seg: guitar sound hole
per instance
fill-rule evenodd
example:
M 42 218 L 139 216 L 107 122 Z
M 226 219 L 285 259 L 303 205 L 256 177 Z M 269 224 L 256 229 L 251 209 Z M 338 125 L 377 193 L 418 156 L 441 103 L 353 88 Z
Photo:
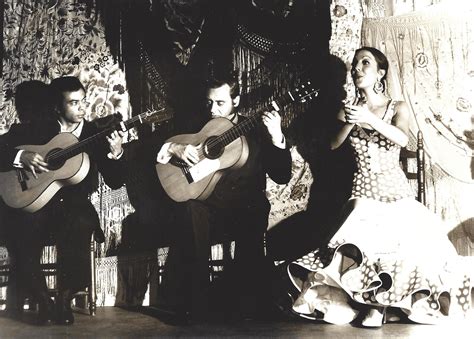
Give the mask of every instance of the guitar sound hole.
M 224 151 L 224 147 L 221 143 L 217 141 L 217 137 L 213 135 L 213 137 L 208 138 L 204 144 L 203 151 L 205 156 L 210 159 L 216 159 L 220 157 L 223 153 Z
M 54 148 L 56 149 L 53 149 L 47 154 L 45 159 L 48 164 L 48 168 L 51 170 L 56 170 L 62 167 L 63 166 L 65 161 L 63 160 L 59 157 L 55 157 L 55 154 L 62 150 L 63 149 L 58 148 Z

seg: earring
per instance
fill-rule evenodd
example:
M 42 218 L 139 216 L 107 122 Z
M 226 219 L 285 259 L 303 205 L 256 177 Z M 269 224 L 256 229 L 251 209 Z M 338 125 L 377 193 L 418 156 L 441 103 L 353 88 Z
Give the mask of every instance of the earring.
M 356 99 L 361 97 L 359 89 L 356 87 L 355 90 L 355 97 Z
M 379 80 L 377 80 L 377 81 L 374 85 L 374 90 L 377 94 L 382 92 L 384 91 L 384 87 L 383 83 Z

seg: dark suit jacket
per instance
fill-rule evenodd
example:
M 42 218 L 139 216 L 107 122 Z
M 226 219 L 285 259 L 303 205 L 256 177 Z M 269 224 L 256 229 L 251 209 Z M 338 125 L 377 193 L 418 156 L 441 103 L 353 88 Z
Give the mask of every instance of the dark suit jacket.
M 44 208 L 60 203 L 67 208 L 69 217 L 74 217 L 79 216 L 92 225 L 98 225 L 99 220 L 95 211 L 88 198 L 89 194 L 93 192 L 97 187 L 98 183 L 98 170 L 102 175 L 107 185 L 114 189 L 119 188 L 122 184 L 122 176 L 121 174 L 123 166 L 122 161 L 113 160 L 107 159 L 108 148 L 106 140 L 86 151 L 90 159 L 90 169 L 85 179 L 78 184 L 61 188 Z M 16 147 L 23 145 L 40 145 L 45 144 L 60 132 L 60 124 L 56 121 L 48 121 L 32 124 L 16 124 L 12 125 L 8 133 L 2 136 L 0 146 L 0 171 L 8 171 L 13 169 L 13 162 L 18 150 Z M 85 121 L 81 135 L 79 139 L 82 140 L 99 132 L 99 121 L 89 122 Z
M 291 177 L 291 171 L 292 161 L 288 146 L 284 149 L 280 149 L 272 144 L 266 130 L 263 125 L 259 124 L 256 128 L 253 129 L 245 135 L 246 140 L 248 144 L 249 154 L 246 162 L 243 167 L 236 170 L 228 170 L 219 181 L 207 202 L 219 208 L 230 209 L 251 208 L 259 210 L 264 214 L 268 214 L 270 209 L 270 205 L 266 196 L 266 175 L 268 174 L 271 179 L 279 184 L 284 184 L 288 183 Z M 241 121 L 248 118 L 240 117 Z
M 288 145 L 285 149 L 280 149 L 272 144 L 267 131 L 262 122 L 261 123 L 244 135 L 248 145 L 249 153 L 248 158 L 244 166 L 236 170 L 227 170 L 220 179 L 209 198 L 204 202 L 208 205 L 213 206 L 219 209 L 237 209 L 246 208 L 261 209 L 264 214 L 269 212 L 270 205 L 266 196 L 266 175 L 268 174 L 271 179 L 279 184 L 287 184 L 291 178 L 292 160 Z M 210 118 L 208 113 L 199 116 L 193 121 L 190 120 L 178 128 L 174 135 L 198 133 L 203 128 Z M 162 140 L 156 148 L 152 161 L 156 163 L 156 154 L 164 143 Z M 239 116 L 239 123 L 249 118 L 243 116 Z M 203 120 L 207 117 L 207 121 Z

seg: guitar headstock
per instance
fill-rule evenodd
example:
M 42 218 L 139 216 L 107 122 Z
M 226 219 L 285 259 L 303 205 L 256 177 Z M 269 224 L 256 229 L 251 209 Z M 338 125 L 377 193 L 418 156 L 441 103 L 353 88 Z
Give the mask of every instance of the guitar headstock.
M 172 117 L 164 113 L 165 109 L 166 108 L 160 108 L 162 109 L 154 110 L 150 110 L 150 109 L 142 113 L 137 116 L 138 119 L 143 120 L 150 124 L 156 123 L 160 123 L 168 120 Z
M 315 89 L 311 82 L 309 80 L 302 83 L 301 83 L 291 91 L 290 90 L 289 94 L 294 102 L 295 101 L 303 103 L 307 101 L 309 101 L 317 97 L 319 93 L 319 89 Z

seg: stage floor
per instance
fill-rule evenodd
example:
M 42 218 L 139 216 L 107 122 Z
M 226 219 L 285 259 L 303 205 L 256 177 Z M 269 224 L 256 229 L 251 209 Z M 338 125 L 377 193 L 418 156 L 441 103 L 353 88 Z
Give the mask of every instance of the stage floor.
M 465 321 L 458 323 L 438 325 L 395 324 L 385 324 L 382 328 L 376 329 L 357 328 L 350 325 L 338 326 L 295 319 L 272 321 L 251 321 L 195 323 L 183 325 L 170 324 L 165 321 L 162 315 L 146 307 L 132 310 L 115 307 L 102 307 L 97 309 L 97 314 L 94 318 L 81 311 L 75 312 L 75 324 L 71 326 L 52 325 L 40 327 L 27 323 L 33 319 L 33 314 L 27 312 L 24 321 L 19 321 L 6 318 L 4 312 L 0 311 L 0 338 L 24 338 L 28 337 L 43 338 L 85 337 L 90 338 L 102 338 L 106 337 L 121 338 L 164 337 L 231 337 L 240 338 L 244 337 L 322 338 L 443 338 L 472 338 L 474 331 L 474 321 Z

